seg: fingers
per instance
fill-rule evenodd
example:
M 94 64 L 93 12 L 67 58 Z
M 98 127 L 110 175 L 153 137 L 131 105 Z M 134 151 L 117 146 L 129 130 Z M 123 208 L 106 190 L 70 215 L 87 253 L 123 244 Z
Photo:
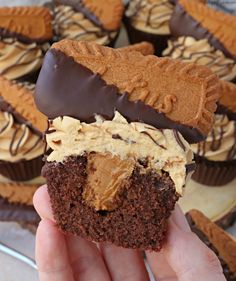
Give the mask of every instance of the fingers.
M 76 281 L 89 281 L 87 280 L 94 281 L 110 281 L 110 277 L 101 255 L 100 252 L 95 244 L 86 240 L 82 238 L 71 236 L 67 236 L 67 246 L 72 267 Z
M 149 280 L 148 274 L 145 267 L 143 259 L 139 251 L 137 251 L 130 249 L 126 249 L 114 246 L 115 245 L 103 243 L 99 246 L 108 269 L 110 273 L 111 279 L 114 281 L 143 281 Z
M 204 244 L 200 240 L 196 235 L 192 233 L 188 225 L 184 215 L 178 207 L 173 213 L 169 223 L 169 232 L 166 244 L 163 249 L 163 253 L 167 261 L 177 275 L 178 280 L 185 281 L 199 281 L 197 280 L 206 281 L 224 281 L 225 279 L 223 275 L 221 266 L 219 261 L 215 254 Z
M 35 193 L 33 199 L 34 206 L 37 212 L 41 218 L 44 218 L 54 221 L 53 215 L 51 207 L 50 198 L 47 190 L 47 186 L 46 185 L 42 185 L 44 186 L 39 187 Z
M 175 273 L 167 261 L 163 252 L 164 251 L 158 252 L 152 252 L 146 251 L 146 255 L 148 263 L 152 272 L 155 277 L 156 280 L 161 281 L 177 281 L 177 277 Z
M 38 268 L 40 281 L 74 281 L 72 269 L 71 269 L 65 240 L 63 234 L 59 232 L 53 222 L 43 219 L 40 223 L 37 230 L 36 239 L 36 260 Z

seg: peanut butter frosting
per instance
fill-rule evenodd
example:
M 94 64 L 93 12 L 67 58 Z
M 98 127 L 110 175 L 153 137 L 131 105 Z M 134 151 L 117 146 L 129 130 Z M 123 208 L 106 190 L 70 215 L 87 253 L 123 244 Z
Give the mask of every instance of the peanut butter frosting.
M 147 169 L 153 169 L 159 172 L 164 171 L 168 172 L 175 185 L 177 193 L 182 194 L 182 189 L 185 184 L 186 176 L 186 165 L 192 162 L 193 155 L 189 145 L 179 133 L 173 130 L 165 129 L 157 129 L 147 124 L 136 122 L 128 123 L 124 117 L 120 113 L 116 112 L 112 121 L 106 120 L 99 116 L 96 116 L 96 122 L 88 124 L 67 116 L 57 118 L 51 121 L 49 129 L 46 138 L 47 143 L 52 150 L 51 154 L 47 157 L 47 161 L 63 162 L 68 156 L 77 156 L 92 152 L 98 153 L 103 155 L 108 153 L 113 157 L 117 157 L 124 161 L 130 161 L 128 166 L 143 160 L 147 162 Z
M 55 8 L 55 17 L 54 22 L 55 30 L 58 35 L 61 39 L 65 38 L 77 40 L 93 41 L 101 45 L 107 45 L 117 36 L 117 31 L 110 31 L 100 28 L 102 27 L 97 26 L 91 21 L 87 18 L 86 18 L 82 12 L 75 11 L 71 6 L 60 5 Z
M 232 160 L 236 159 L 236 122 L 232 120 L 231 122 L 226 115 L 222 115 L 216 114 L 215 117 L 215 122 L 212 130 L 205 141 L 198 144 L 191 145 L 193 152 L 198 155 L 203 156 L 210 160 L 217 161 L 223 161 Z
M 149 33 L 166 35 L 170 35 L 169 23 L 173 10 L 173 5 L 167 0 L 131 0 L 128 8 L 126 12 L 126 16 L 131 19 L 131 24 L 137 29 Z
M 43 60 L 44 55 L 46 51 L 51 46 L 47 43 L 40 45 L 35 43 L 27 44 L 22 43 L 17 40 L 10 38 L 0 40 L 0 75 L 4 75 L 9 79 L 16 79 L 33 72 L 37 71 L 41 67 Z
M 15 121 L 13 115 L 8 112 L 4 112 L 0 111 L 0 159 L 5 161 L 14 162 L 25 159 L 26 160 L 30 160 L 39 156 L 43 154 L 45 149 L 45 145 L 43 141 L 41 136 L 37 135 L 31 131 L 29 127 L 25 124 L 20 124 Z
M 209 44 L 207 39 L 197 40 L 192 37 L 186 37 L 182 36 L 177 39 L 168 41 L 168 46 L 163 52 L 163 56 L 167 56 L 176 59 L 180 59 L 187 62 L 194 62 L 200 65 L 203 65 L 208 67 L 222 79 L 228 81 L 230 81 L 236 78 L 236 62 L 231 59 L 226 57 L 220 50 L 216 50 L 214 47 Z

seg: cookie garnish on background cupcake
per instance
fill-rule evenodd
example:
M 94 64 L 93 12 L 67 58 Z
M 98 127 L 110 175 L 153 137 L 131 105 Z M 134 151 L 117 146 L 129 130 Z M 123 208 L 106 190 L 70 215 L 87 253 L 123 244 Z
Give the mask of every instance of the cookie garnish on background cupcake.
M 126 52 L 105 47 L 93 43 L 65 40 L 53 45 L 47 54 L 37 83 L 35 99 L 39 109 L 48 116 L 50 125 L 46 135 L 47 143 L 52 150 L 43 169 L 43 174 L 46 178 L 55 218 L 59 226 L 63 231 L 86 237 L 95 241 L 108 241 L 124 247 L 159 250 L 163 244 L 167 227 L 167 219 L 177 200 L 181 196 L 188 172 L 188 166 L 192 164 L 193 155 L 185 138 L 192 142 L 196 142 L 206 136 L 212 126 L 213 116 L 219 94 L 219 83 L 217 77 L 205 67 L 182 63 L 165 58 L 158 58 L 154 56 L 144 56 L 139 52 Z
M 67 38 L 77 40 L 92 41 L 102 45 L 113 46 L 119 33 L 124 7 L 122 0 L 103 0 L 99 1 L 93 0 L 55 0 L 56 6 L 54 14 L 54 26 L 57 36 L 61 39 Z
M 227 281 L 234 281 L 236 278 L 236 243 L 235 239 L 214 223 L 210 220 L 202 213 L 196 210 L 190 210 L 186 215 L 188 221 L 192 231 L 200 238 L 203 243 L 204 243 L 216 254 L 220 261 L 223 269 L 223 272 Z
M 9 79 L 17 79 L 25 81 L 35 82 L 42 64 L 43 58 L 46 51 L 50 46 L 48 42 L 52 39 L 52 34 L 51 17 L 50 12 L 47 8 L 41 7 L 1 7 L 0 10 L 0 75 L 4 75 Z
M 210 44 L 217 49 L 221 50 L 226 56 L 236 59 L 236 17 L 216 10 L 197 0 L 179 0 L 176 4 L 173 14 L 170 21 L 170 28 L 171 32 L 175 37 L 184 36 L 191 36 L 198 40 L 203 39 L 207 39 Z

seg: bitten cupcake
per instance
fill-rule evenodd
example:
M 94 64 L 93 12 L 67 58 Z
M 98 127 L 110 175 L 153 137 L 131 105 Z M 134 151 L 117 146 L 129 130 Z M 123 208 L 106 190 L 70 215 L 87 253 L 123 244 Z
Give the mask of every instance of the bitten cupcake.
M 203 39 L 197 40 L 190 36 L 182 36 L 174 40 L 168 40 L 168 47 L 163 51 L 162 55 L 173 58 L 173 59 L 177 59 L 188 62 L 194 62 L 200 65 L 208 66 L 213 72 L 217 74 L 220 79 L 231 82 L 236 82 L 236 62 L 234 59 L 226 57 L 222 51 L 216 49 L 210 45 L 207 39 Z
M 154 45 L 156 54 L 160 55 L 167 45 L 167 41 L 170 37 L 169 21 L 173 11 L 173 5 L 167 0 L 131 0 L 127 9 L 125 15 L 124 19 L 128 34 L 129 39 L 131 43 L 136 43 L 142 41 L 149 41 Z
M 171 34 L 176 37 L 185 36 L 190 36 L 198 40 L 207 39 L 210 45 L 214 47 L 217 50 L 221 50 L 228 58 L 236 59 L 236 17 L 216 10 L 208 6 L 204 1 L 200 1 L 178 0 L 175 6 L 175 8 L 170 20 L 170 26 Z
M 126 52 L 97 45 L 93 43 L 64 40 L 53 45 L 46 55 L 36 87 L 35 101 L 38 107 L 49 119 L 49 128 L 46 134 L 46 141 L 52 151 L 48 156 L 42 173 L 46 178 L 54 216 L 60 229 L 67 233 L 71 233 L 98 242 L 111 242 L 119 246 L 130 248 L 160 250 L 164 242 L 167 230 L 167 220 L 183 190 L 188 173 L 191 172 L 193 155 L 189 144 L 204 139 L 212 126 L 213 116 L 219 94 L 219 82 L 216 75 L 205 67 L 182 63 L 174 60 L 152 56 L 144 56 L 139 52 Z
M 215 186 L 221 186 L 226 184 L 236 177 L 236 101 L 236 85 L 228 82 L 221 82 L 221 88 L 222 96 L 219 102 L 218 108 L 216 112 L 214 125 L 212 130 L 205 141 L 191 146 L 195 154 L 195 159 L 197 163 L 197 168 L 192 178 L 198 182 L 206 185 Z
M 50 46 L 48 42 L 52 39 L 52 31 L 50 11 L 46 8 L 42 7 L 4 7 L 0 9 L 0 75 L 5 75 L 8 79 L 34 82 L 37 80 L 38 74 L 42 64 L 44 55 Z
M 29 181 L 41 175 L 42 159 L 45 148 L 42 133 L 47 126 L 47 121 L 44 115 L 37 110 L 34 104 L 33 92 L 32 88 L 10 81 L 0 75 L 0 175 L 13 181 L 20 181 L 18 182 Z
M 98 1 L 92 0 L 82 0 L 78 1 L 74 0 L 54 0 L 56 5 L 54 13 L 54 26 L 55 32 L 59 40 L 66 38 L 82 41 L 90 41 L 95 42 L 101 45 L 111 46 L 113 47 L 118 36 L 121 24 L 124 7 L 122 0 L 102 0 Z

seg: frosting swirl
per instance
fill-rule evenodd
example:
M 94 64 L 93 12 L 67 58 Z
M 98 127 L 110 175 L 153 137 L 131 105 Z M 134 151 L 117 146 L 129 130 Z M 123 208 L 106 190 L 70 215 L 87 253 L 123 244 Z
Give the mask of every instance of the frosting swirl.
M 70 6 L 59 5 L 55 9 L 54 23 L 55 31 L 61 39 L 65 38 L 77 40 L 92 41 L 98 44 L 103 45 L 107 45 L 114 39 L 117 34 L 116 30 L 112 32 L 101 28 L 101 27 L 97 26 L 85 17 L 83 13 L 76 11 Z
M 48 156 L 47 161 L 63 162 L 64 159 L 69 156 L 80 155 L 91 152 L 97 152 L 101 154 L 109 153 L 113 156 L 118 156 L 120 159 L 132 161 L 136 163 L 140 160 L 146 161 L 149 168 L 159 171 L 163 170 L 168 172 L 175 185 L 177 192 L 181 194 L 186 178 L 186 165 L 192 162 L 193 155 L 189 145 L 179 133 L 173 130 L 166 129 L 162 130 L 143 123 L 137 122 L 128 123 L 124 117 L 120 113 L 116 112 L 112 121 L 102 119 L 100 116 L 96 116 L 96 122 L 89 124 L 78 121 L 80 120 L 65 116 L 63 118 L 59 117 L 53 120 L 46 135 L 46 140 L 49 146 L 54 151 Z
M 190 145 L 195 154 L 206 157 L 207 159 L 215 161 L 219 161 L 232 160 L 236 159 L 236 122 L 232 120 L 231 122 L 226 115 L 220 115 L 216 114 L 215 117 L 215 122 L 212 130 L 205 141 L 198 144 Z
M 8 38 L 0 41 L 0 75 L 4 75 L 9 79 L 16 79 L 33 72 L 37 71 L 42 65 L 43 59 L 44 54 L 49 47 L 48 43 L 42 44 L 44 45 L 39 45 L 35 43 L 28 44 L 24 44 L 12 38 Z
M 156 34 L 170 35 L 169 23 L 173 10 L 173 5 L 167 0 L 131 0 L 128 8 L 125 14 L 131 20 L 131 24 L 137 29 L 146 32 Z
M 41 136 L 34 134 L 29 127 L 25 124 L 20 124 L 15 121 L 13 115 L 8 112 L 4 112 L 0 111 L 0 160 L 14 162 L 21 160 L 30 160 L 39 156 L 44 153 L 45 145 L 43 141 Z
M 230 81 L 236 78 L 236 62 L 231 59 L 226 57 L 221 51 L 216 49 L 208 43 L 207 39 L 197 40 L 192 37 L 186 37 L 182 36 L 175 40 L 168 40 L 168 46 L 163 52 L 163 56 L 167 56 L 176 59 L 180 59 L 187 62 L 194 62 L 200 65 L 207 66 L 223 80 Z

